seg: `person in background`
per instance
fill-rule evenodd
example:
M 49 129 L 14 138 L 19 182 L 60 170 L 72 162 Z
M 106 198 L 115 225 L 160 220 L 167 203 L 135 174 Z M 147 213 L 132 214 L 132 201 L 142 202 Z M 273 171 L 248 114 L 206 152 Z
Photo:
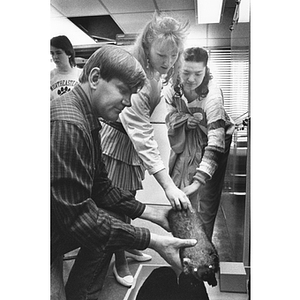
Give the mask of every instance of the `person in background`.
M 212 238 L 215 219 L 217 214 L 221 196 L 234 125 L 225 110 L 222 91 L 214 81 L 207 65 L 208 59 L 207 51 L 198 47 L 194 47 L 184 50 L 184 60 L 180 74 L 180 79 L 172 86 L 165 87 L 163 93 L 167 103 L 168 111 L 166 122 L 171 150 L 169 162 L 169 172 L 176 185 L 188 195 L 194 208 L 198 211 L 205 226 L 208 237 Z
M 135 195 L 137 191 L 141 189 L 146 170 L 153 175 L 164 191 L 173 208 L 178 209 L 184 209 L 191 208 L 191 204 L 185 193 L 178 189 L 170 177 L 161 158 L 157 143 L 154 139 L 154 128 L 150 122 L 150 118 L 154 110 L 161 100 L 161 92 L 163 81 L 167 83 L 171 78 L 176 78 L 180 65 L 189 23 L 185 22 L 181 23 L 170 16 L 154 13 L 152 20 L 147 23 L 137 38 L 135 43 L 130 51 L 142 65 L 147 77 L 145 85 L 141 91 L 132 97 L 132 105 L 122 111 L 117 122 L 111 122 L 103 121 L 103 130 L 101 131 L 103 154 L 109 177 L 115 186 L 130 191 Z M 115 253 L 115 264 L 113 270 L 117 281 L 123 285 L 128 287 L 133 284 L 134 279 L 130 272 L 126 257 L 132 258 L 138 261 L 151 260 L 150 256 L 133 249 L 125 253 L 122 251 Z
M 142 67 L 130 53 L 120 47 L 112 46 L 103 46 L 92 55 L 85 65 L 78 84 L 69 92 L 62 96 L 51 101 L 51 247 L 51 299 L 60 300 L 98 299 L 113 252 L 122 249 L 124 250 L 134 248 L 142 250 L 148 247 L 154 249 L 170 264 L 177 270 L 181 269 L 179 251 L 181 247 L 194 246 L 197 241 L 193 239 L 184 240 L 168 236 L 162 236 L 152 233 L 146 228 L 135 227 L 122 221 L 125 215 L 131 218 L 140 218 L 151 221 L 169 230 L 169 226 L 167 218 L 168 209 L 156 209 L 138 202 L 131 193 L 114 187 L 108 177 L 102 158 L 99 117 L 112 121 L 116 120 L 124 107 L 131 105 L 131 96 L 143 87 L 146 77 Z M 62 255 L 79 247 L 79 251 L 64 289 L 62 271 Z
M 53 100 L 54 98 L 62 96 L 63 94 L 70 91 L 78 83 L 78 79 L 81 73 L 81 69 L 76 67 L 75 58 L 75 52 L 71 43 L 69 39 L 63 35 L 58 36 L 54 37 L 50 40 L 50 52 L 52 59 L 56 66 L 53 70 L 50 71 L 50 100 Z

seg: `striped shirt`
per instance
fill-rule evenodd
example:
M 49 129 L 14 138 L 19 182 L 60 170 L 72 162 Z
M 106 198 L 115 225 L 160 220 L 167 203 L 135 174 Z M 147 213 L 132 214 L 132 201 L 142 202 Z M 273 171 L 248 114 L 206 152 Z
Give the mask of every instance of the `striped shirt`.
M 150 240 L 150 231 L 145 228 L 134 227 L 111 216 L 106 210 L 109 210 L 118 214 L 125 214 L 133 219 L 140 216 L 145 209 L 145 205 L 139 202 L 129 193 L 117 188 L 113 187 L 108 177 L 102 157 L 101 143 L 99 133 L 101 126 L 97 117 L 93 115 L 90 103 L 83 89 L 78 85 L 69 93 L 51 102 L 51 243 L 52 259 L 76 248 L 83 246 L 97 250 L 113 251 L 132 248 L 143 249 L 148 247 Z
M 185 96 L 179 97 L 175 96 L 175 90 L 168 85 L 163 91 L 164 97 L 167 104 L 168 114 L 166 118 L 166 124 L 168 128 L 168 134 L 170 143 L 173 150 L 177 145 L 173 144 L 172 137 L 178 135 L 177 133 L 180 128 L 186 128 L 187 119 L 192 115 L 200 117 L 199 129 L 204 134 L 201 134 L 203 147 L 203 155 L 200 163 L 193 178 L 205 184 L 207 180 L 211 179 L 217 168 L 220 155 L 225 152 L 225 139 L 229 137 L 233 134 L 234 128 L 233 122 L 225 110 L 223 102 L 223 97 L 220 87 L 211 79 L 208 86 L 209 88 L 209 92 L 205 98 L 198 98 L 189 103 Z M 184 138 L 179 142 L 184 143 Z

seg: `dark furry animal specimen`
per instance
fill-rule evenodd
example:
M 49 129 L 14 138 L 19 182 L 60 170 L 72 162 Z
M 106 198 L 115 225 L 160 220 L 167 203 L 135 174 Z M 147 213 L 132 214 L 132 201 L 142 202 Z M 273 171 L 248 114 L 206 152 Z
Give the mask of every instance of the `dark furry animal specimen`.
M 187 238 L 194 238 L 199 242 L 193 247 L 182 248 L 180 255 L 183 268 L 183 273 L 187 276 L 191 274 L 199 280 L 207 281 L 209 285 L 214 286 L 218 285 L 214 274 L 219 271 L 219 259 L 218 254 L 214 246 L 205 233 L 205 228 L 196 212 L 170 210 L 168 217 L 170 226 L 173 236 L 186 239 Z

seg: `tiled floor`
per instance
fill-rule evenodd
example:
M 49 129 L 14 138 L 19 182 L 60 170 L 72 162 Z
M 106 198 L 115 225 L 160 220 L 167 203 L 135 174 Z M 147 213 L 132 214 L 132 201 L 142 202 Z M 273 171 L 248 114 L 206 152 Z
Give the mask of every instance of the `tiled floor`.
M 215 226 L 213 241 L 219 253 L 220 261 L 242 261 L 243 249 L 242 250 L 243 234 L 244 212 L 245 202 L 243 197 L 236 197 L 228 194 L 224 194 L 222 199 Z M 117 283 L 112 272 L 112 266 L 115 258 L 113 257 L 99 300 L 120 300 L 124 298 L 128 289 Z M 244 300 L 248 299 L 247 294 L 229 293 L 221 293 L 218 286 L 213 288 L 207 285 L 206 285 L 210 300 Z M 141 227 L 147 227 L 152 232 L 163 235 L 167 235 L 171 234 L 158 226 L 147 221 L 137 219 L 132 222 L 133 225 Z M 146 264 L 165 264 L 165 261 L 154 251 L 150 249 L 146 249 L 144 252 L 151 255 L 153 259 Z M 135 274 L 140 264 L 132 260 L 128 260 L 129 262 L 130 269 L 133 275 Z M 72 265 L 73 261 L 66 261 L 64 264 L 65 279 L 67 279 L 68 273 Z

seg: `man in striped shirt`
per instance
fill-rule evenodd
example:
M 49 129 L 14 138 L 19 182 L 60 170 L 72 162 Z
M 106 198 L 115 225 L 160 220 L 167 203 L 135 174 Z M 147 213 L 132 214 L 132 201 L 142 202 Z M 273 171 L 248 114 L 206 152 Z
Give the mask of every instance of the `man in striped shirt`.
M 133 219 L 138 217 L 158 224 L 168 231 L 167 209 L 157 209 L 145 205 L 139 202 L 129 193 L 112 186 L 107 174 L 102 158 L 101 143 L 99 136 L 100 124 L 97 118 L 101 117 L 110 121 L 115 121 L 124 107 L 131 105 L 131 95 L 139 90 L 143 86 L 145 79 L 145 74 L 139 63 L 127 51 L 115 46 L 103 46 L 90 57 L 85 66 L 79 79 L 80 83 L 70 92 L 51 102 L 51 299 L 98 299 L 113 251 L 124 249 L 138 249 L 142 250 L 148 247 L 154 249 L 169 263 L 177 269 L 181 268 L 179 253 L 179 248 L 187 246 L 193 246 L 197 240 L 183 240 L 167 236 L 160 236 L 149 232 L 148 228 L 139 228 L 123 222 L 124 214 Z M 65 253 L 80 247 L 80 249 L 68 279 L 65 290 L 63 285 L 62 274 L 62 257 Z

